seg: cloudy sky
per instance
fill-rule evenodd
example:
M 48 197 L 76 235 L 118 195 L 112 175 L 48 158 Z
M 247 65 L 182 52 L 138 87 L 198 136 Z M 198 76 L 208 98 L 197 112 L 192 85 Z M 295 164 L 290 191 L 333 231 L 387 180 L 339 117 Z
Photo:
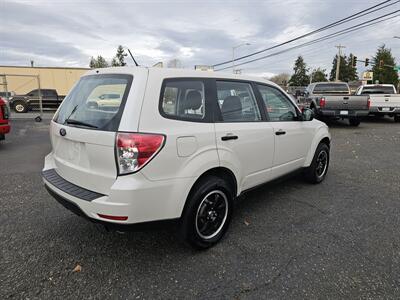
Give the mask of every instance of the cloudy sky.
M 44 1 L 40 0 L 22 1 L 0 0 L 0 65 L 30 65 L 30 60 L 34 60 L 36 66 L 70 66 L 87 67 L 91 56 L 102 55 L 110 60 L 119 44 L 129 47 L 141 65 L 150 66 L 158 62 L 178 58 L 186 68 L 192 68 L 196 64 L 212 64 L 231 59 L 232 55 L 232 47 L 246 42 L 252 45 L 236 48 L 235 55 L 239 56 L 275 45 L 345 17 L 379 3 L 384 0 L 314 0 L 224 1 L 220 0 L 210 1 L 175 0 L 171 1 L 95 0 Z M 332 59 L 337 50 L 334 46 L 340 43 L 346 46 L 345 53 L 354 53 L 361 59 L 372 56 L 378 46 L 384 43 L 391 48 L 399 64 L 400 60 L 400 39 L 394 39 L 393 36 L 400 36 L 400 17 L 338 37 L 240 67 L 243 73 L 260 76 L 269 76 L 283 72 L 291 72 L 295 58 L 302 54 L 310 67 L 322 67 L 330 71 Z M 394 5 L 358 19 L 278 49 L 284 49 L 380 16 L 400 9 L 400 1 L 393 1 Z M 274 53 L 274 49 L 264 54 Z

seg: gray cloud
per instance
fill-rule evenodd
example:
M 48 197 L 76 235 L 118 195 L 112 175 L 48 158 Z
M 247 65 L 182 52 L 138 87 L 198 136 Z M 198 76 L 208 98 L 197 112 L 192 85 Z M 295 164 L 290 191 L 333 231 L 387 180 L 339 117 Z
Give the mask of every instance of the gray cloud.
M 0 64 L 25 64 L 32 56 L 39 65 L 74 66 L 87 66 L 89 57 L 100 54 L 109 59 L 115 54 L 116 47 L 120 44 L 129 46 L 139 60 L 146 65 L 151 65 L 161 60 L 165 61 L 174 58 L 179 58 L 184 65 L 191 68 L 195 64 L 211 64 L 230 59 L 232 54 L 232 47 L 245 41 L 250 42 L 251 46 L 238 48 L 235 53 L 238 56 L 274 45 L 278 41 L 287 39 L 324 25 L 377 3 L 377 0 L 353 1 L 308 1 L 208 1 L 96 1 L 92 0 L 78 1 L 2 1 L 0 4 L 2 18 L 0 32 Z M 243 66 L 243 71 L 247 73 L 269 73 L 290 72 L 296 55 L 303 55 L 307 63 L 312 67 L 321 66 L 329 71 L 332 59 L 336 52 L 334 45 L 339 42 L 347 46 L 346 53 L 353 52 L 360 57 L 373 55 L 378 45 L 385 42 L 392 47 L 393 53 L 399 57 L 399 42 L 391 38 L 400 31 L 399 19 L 368 29 L 308 47 L 299 49 L 268 59 Z M 365 17 L 363 21 L 399 8 L 398 3 L 391 7 L 370 17 Z

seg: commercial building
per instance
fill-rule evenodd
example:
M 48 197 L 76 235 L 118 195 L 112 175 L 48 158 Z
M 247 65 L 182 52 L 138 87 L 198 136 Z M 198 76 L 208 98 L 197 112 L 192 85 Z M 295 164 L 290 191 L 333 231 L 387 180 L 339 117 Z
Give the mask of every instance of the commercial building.
M 37 79 L 31 75 L 39 75 L 41 88 L 44 89 L 55 89 L 59 95 L 66 95 L 75 83 L 80 77 L 82 75 L 90 69 L 88 68 L 76 68 L 54 67 L 35 67 L 13 66 L 0 66 L 0 91 L 14 92 L 17 94 L 25 94 L 34 89 L 38 88 Z M 12 75 L 30 75 L 28 76 L 10 76 Z

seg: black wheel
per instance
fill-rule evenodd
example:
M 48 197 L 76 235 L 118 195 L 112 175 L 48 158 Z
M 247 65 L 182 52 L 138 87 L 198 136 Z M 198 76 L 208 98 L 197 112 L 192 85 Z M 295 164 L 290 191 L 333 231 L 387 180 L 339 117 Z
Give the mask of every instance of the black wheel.
M 28 107 L 26 103 L 22 101 L 16 101 L 13 106 L 14 106 L 14 111 L 17 113 L 26 113 L 28 111 Z
M 400 115 L 395 115 L 394 118 L 395 123 L 396 122 L 400 122 Z
M 322 182 L 325 178 L 328 170 L 330 154 L 329 155 L 330 148 L 324 143 L 318 144 L 318 146 L 314 155 L 311 165 L 305 169 L 305 176 L 306 180 L 312 183 L 318 183 Z
M 207 176 L 195 185 L 190 193 L 182 216 L 179 230 L 182 238 L 191 246 L 198 249 L 206 249 L 216 244 L 224 235 L 228 228 L 231 219 L 233 208 L 233 198 L 234 200 L 233 189 L 225 181 L 218 177 L 214 176 Z
M 355 127 L 359 126 L 361 122 L 360 119 L 356 118 L 351 118 L 349 119 L 349 123 L 351 126 L 355 126 Z

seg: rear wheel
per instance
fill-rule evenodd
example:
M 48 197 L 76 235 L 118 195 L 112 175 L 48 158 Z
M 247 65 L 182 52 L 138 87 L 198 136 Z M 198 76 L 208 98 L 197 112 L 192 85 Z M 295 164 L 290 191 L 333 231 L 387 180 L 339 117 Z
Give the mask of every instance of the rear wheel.
M 396 122 L 400 122 L 400 115 L 395 115 L 394 118 L 395 123 Z
M 350 118 L 349 120 L 349 124 L 352 126 L 359 126 L 361 122 L 360 119 L 356 118 Z
M 220 178 L 215 176 L 207 176 L 194 186 L 189 196 L 181 219 L 180 230 L 181 237 L 190 245 L 198 249 L 206 249 L 216 244 L 224 235 L 228 228 L 231 219 L 233 208 L 233 200 L 234 196 L 231 188 L 226 182 Z
M 24 113 L 28 111 L 28 107 L 26 103 L 22 101 L 16 101 L 14 104 L 14 111 L 17 113 Z
M 306 180 L 312 183 L 318 183 L 322 182 L 325 178 L 328 170 L 330 154 L 329 155 L 330 150 L 327 144 L 323 143 L 318 145 L 314 157 L 310 166 L 306 168 L 304 172 Z

